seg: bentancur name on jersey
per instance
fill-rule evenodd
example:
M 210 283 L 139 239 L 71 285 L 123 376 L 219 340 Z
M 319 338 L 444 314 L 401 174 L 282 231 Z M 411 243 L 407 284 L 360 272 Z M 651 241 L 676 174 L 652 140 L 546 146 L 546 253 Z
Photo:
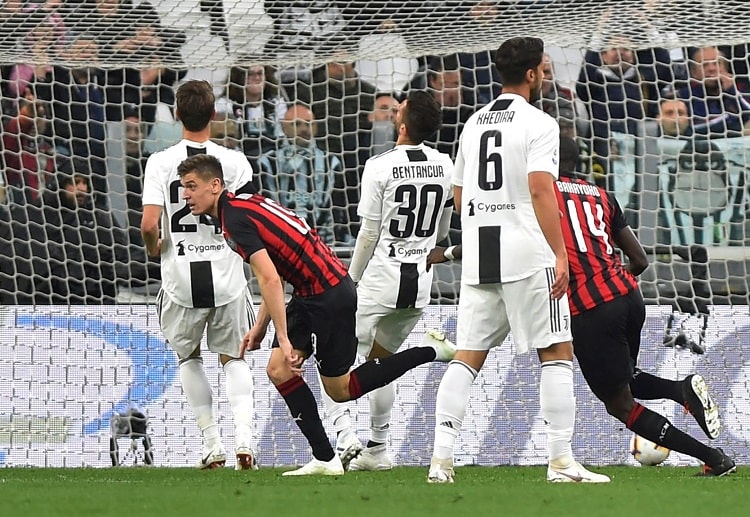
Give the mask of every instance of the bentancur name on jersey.
M 443 166 L 438 164 L 416 165 L 418 164 L 413 165 L 396 166 L 392 167 L 392 175 L 393 179 L 409 179 L 432 178 L 439 178 L 444 177 L 444 173 Z

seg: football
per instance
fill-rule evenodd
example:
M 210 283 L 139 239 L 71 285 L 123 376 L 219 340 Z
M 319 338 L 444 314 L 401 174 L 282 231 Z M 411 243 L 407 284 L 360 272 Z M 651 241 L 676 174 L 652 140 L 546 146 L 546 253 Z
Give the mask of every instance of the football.
M 670 453 L 670 450 L 636 434 L 633 434 L 630 441 L 630 451 L 633 456 L 641 465 L 648 466 L 654 466 L 659 464 L 666 460 Z

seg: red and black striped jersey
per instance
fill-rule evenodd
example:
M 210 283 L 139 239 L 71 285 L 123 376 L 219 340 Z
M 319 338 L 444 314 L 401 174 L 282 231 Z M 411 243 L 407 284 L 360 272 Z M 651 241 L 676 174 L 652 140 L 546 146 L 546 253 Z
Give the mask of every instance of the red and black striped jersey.
M 627 226 L 623 212 L 615 198 L 603 189 L 583 180 L 561 177 L 556 183 L 557 199 L 563 217 L 561 224 L 568 255 L 570 278 L 568 293 L 571 314 L 575 315 L 629 293 L 638 287 L 635 277 L 625 269 L 614 246 L 613 236 Z
M 229 246 L 247 261 L 252 254 L 262 249 L 267 251 L 281 278 L 293 286 L 295 295 L 304 297 L 321 294 L 339 283 L 347 274 L 347 268 L 305 220 L 273 200 L 257 194 L 236 196 L 224 191 L 219 202 L 219 215 L 226 240 Z

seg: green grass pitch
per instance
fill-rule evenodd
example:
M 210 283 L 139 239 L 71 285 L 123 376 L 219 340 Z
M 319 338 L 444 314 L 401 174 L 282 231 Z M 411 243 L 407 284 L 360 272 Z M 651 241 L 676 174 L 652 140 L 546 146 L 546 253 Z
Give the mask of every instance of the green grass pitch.
M 338 477 L 283 478 L 283 469 L 264 468 L 255 472 L 237 472 L 229 468 L 211 471 L 201 471 L 184 468 L 121 467 L 109 469 L 0 468 L 0 514 L 10 516 L 182 516 L 246 515 L 363 516 L 441 515 L 478 517 L 486 515 L 523 516 L 623 516 L 678 515 L 682 517 L 697 515 L 750 515 L 750 469 L 739 467 L 737 473 L 723 478 L 695 478 L 696 468 L 659 467 L 655 468 L 609 467 L 594 469 L 612 476 L 612 483 L 597 485 L 546 483 L 544 467 L 459 467 L 456 472 L 456 483 L 452 485 L 430 485 L 426 483 L 426 468 L 397 468 L 389 472 L 357 472 Z

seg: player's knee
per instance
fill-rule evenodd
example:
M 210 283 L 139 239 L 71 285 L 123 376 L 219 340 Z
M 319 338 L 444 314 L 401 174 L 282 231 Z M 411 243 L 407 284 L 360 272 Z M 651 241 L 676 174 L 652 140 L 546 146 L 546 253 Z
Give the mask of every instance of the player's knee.
M 340 387 L 326 387 L 326 391 L 333 401 L 339 403 L 346 402 L 352 399 L 348 389 Z
M 629 401 L 627 397 L 613 397 L 605 401 L 605 406 L 608 413 L 615 418 L 622 422 L 626 422 L 634 406 L 634 402 L 631 396 Z
M 284 382 L 290 378 L 291 372 L 281 357 L 281 362 L 272 355 L 266 367 L 266 372 L 268 377 L 274 385 L 277 385 Z

